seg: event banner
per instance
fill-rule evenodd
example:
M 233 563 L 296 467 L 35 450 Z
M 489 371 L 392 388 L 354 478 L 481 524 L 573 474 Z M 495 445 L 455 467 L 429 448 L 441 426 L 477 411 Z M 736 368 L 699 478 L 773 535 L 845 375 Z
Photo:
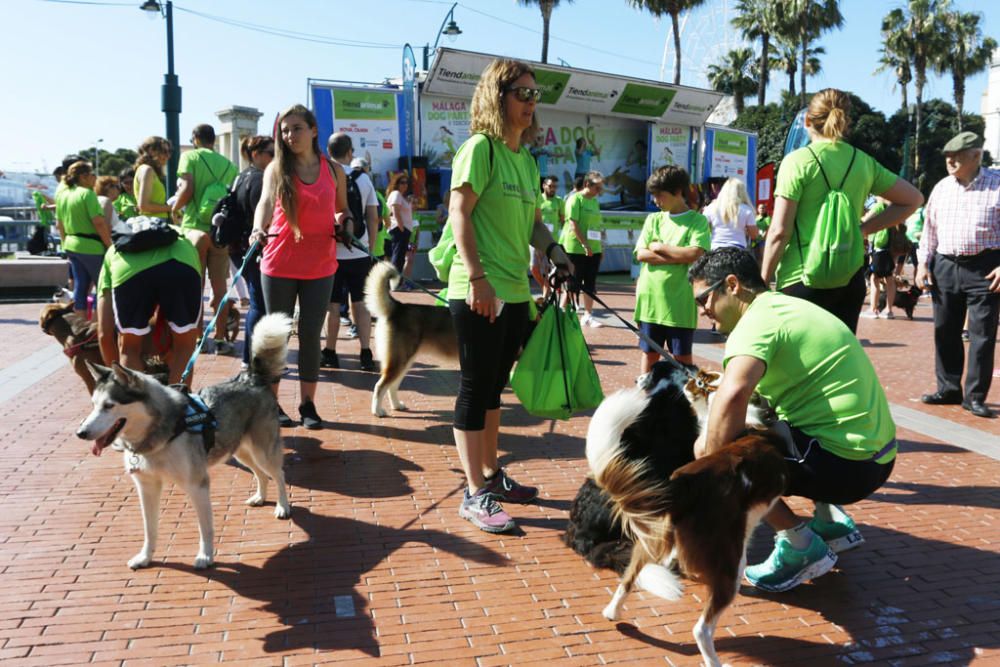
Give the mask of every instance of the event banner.
M 420 99 L 420 154 L 427 158 L 427 166 L 432 169 L 450 168 L 452 160 L 458 147 L 469 137 L 470 109 L 472 102 L 468 99 L 438 97 L 424 94 Z
M 316 115 L 319 131 L 318 142 L 324 151 L 329 136 L 337 132 L 344 132 L 351 135 L 355 157 L 364 157 L 370 162 L 377 185 L 384 187 L 386 174 L 397 169 L 399 156 L 405 153 L 406 146 L 401 145 L 401 121 L 399 92 L 369 88 L 337 88 L 314 85 L 312 89 L 313 110 Z
M 729 128 L 710 126 L 706 126 L 703 137 L 703 175 L 705 179 L 739 178 L 745 182 L 752 198 L 757 199 L 756 185 L 756 149 L 757 135 Z
M 535 70 L 537 83 L 542 92 L 539 108 L 552 107 L 559 111 L 569 111 L 586 114 L 626 117 L 652 121 L 662 121 L 697 126 L 702 125 L 723 97 L 721 93 L 652 81 L 637 80 L 626 77 L 535 63 L 531 63 Z M 449 49 L 439 49 L 424 85 L 424 93 L 429 94 L 470 99 L 482 73 L 495 56 Z
M 684 168 L 690 173 L 692 168 L 690 163 L 691 151 L 691 128 L 687 126 L 668 124 L 657 124 L 650 127 L 651 155 L 651 172 L 659 167 L 676 165 Z

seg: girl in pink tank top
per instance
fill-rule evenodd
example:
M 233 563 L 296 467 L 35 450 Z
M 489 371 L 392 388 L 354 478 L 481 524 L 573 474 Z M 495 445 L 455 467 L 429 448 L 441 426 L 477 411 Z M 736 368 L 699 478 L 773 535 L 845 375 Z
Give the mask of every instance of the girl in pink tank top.
M 298 176 L 294 177 L 295 189 L 297 229 L 292 226 L 280 196 L 276 200 L 269 232 L 272 236 L 262 252 L 261 271 L 268 276 L 306 280 L 315 279 L 335 274 L 337 267 L 334 227 L 337 189 L 329 166 L 321 159 L 318 178 L 311 184 L 304 183 Z
M 249 242 L 262 244 L 261 281 L 267 313 L 282 312 L 292 317 L 298 302 L 298 373 L 300 381 L 301 402 L 299 410 L 303 426 L 310 429 L 321 429 L 322 423 L 314 403 L 320 363 L 320 337 L 333 286 L 334 274 L 337 270 L 335 223 L 348 210 L 346 198 L 346 176 L 341 168 L 329 164 L 320 152 L 317 140 L 318 131 L 315 116 L 303 105 L 294 105 L 282 113 L 279 119 L 280 135 L 275 145 L 275 158 L 265 170 L 261 197 L 254 215 L 254 227 Z M 286 426 L 292 425 L 291 419 L 279 408 L 279 422 Z

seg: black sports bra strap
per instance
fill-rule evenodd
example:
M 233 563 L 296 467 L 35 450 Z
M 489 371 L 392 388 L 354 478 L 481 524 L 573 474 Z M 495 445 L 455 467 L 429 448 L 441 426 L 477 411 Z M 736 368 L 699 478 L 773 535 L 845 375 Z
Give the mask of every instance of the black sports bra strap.
M 839 189 L 843 190 L 844 185 L 852 167 L 856 157 L 857 149 L 852 146 L 852 157 L 850 161 L 846 172 L 843 178 Z

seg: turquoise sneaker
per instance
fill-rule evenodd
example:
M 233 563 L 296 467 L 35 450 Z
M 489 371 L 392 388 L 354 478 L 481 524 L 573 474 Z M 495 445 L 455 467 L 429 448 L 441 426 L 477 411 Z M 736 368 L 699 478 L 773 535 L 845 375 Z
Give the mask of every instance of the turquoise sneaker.
M 795 550 L 787 539 L 776 536 L 774 549 L 768 559 L 762 563 L 745 568 L 745 577 L 755 587 L 768 592 L 781 592 L 789 590 L 808 580 L 818 577 L 828 572 L 837 561 L 837 556 L 818 535 L 814 535 L 810 546 L 804 551 Z
M 809 526 L 811 530 L 822 538 L 830 549 L 837 553 L 841 553 L 859 546 L 866 541 L 851 518 L 845 516 L 846 520 L 842 522 L 838 521 L 831 522 L 823 521 L 815 517 L 810 521 Z

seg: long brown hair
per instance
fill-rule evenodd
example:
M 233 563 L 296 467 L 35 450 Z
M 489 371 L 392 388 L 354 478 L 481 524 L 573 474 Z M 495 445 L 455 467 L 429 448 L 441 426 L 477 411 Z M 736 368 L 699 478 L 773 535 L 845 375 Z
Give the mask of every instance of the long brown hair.
M 168 139 L 158 136 L 149 136 L 138 148 L 138 156 L 134 165 L 136 171 L 142 165 L 150 166 L 161 182 L 165 180 L 161 165 L 156 160 L 154 154 L 158 152 L 166 152 L 168 155 L 172 153 L 173 148 L 171 143 Z
M 301 116 L 310 129 L 317 127 L 317 122 L 313 113 L 307 108 L 299 103 L 288 108 L 279 115 L 277 126 L 278 135 L 275 140 L 274 177 L 276 181 L 275 193 L 280 201 L 290 227 L 298 237 L 298 227 L 296 215 L 297 202 L 295 178 L 295 155 L 285 143 L 281 135 L 281 123 L 290 116 Z M 315 135 L 312 139 L 312 149 L 319 159 L 321 166 L 326 162 L 319 148 L 318 139 Z
M 503 97 L 507 90 L 518 78 L 527 73 L 534 76 L 534 70 L 526 63 L 508 59 L 497 59 L 490 63 L 483 72 L 474 92 L 471 107 L 470 133 L 482 133 L 496 140 L 503 140 L 505 123 Z

